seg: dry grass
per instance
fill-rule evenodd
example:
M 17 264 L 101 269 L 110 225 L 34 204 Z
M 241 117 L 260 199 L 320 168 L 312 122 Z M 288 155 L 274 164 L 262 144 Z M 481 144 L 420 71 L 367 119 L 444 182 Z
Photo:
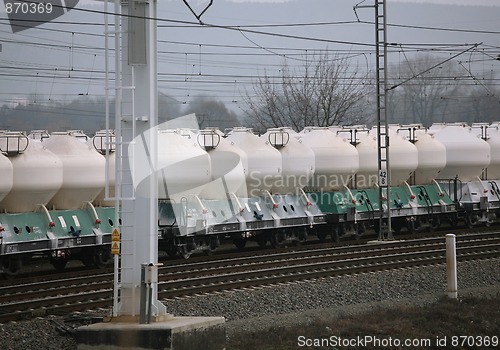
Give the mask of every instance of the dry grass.
M 265 350 L 304 349 L 451 349 L 477 349 L 500 348 L 500 345 L 496 346 L 478 346 L 478 340 L 487 341 L 487 337 L 500 336 L 500 293 L 493 297 L 470 297 L 454 300 L 444 297 L 437 302 L 424 307 L 410 306 L 402 306 L 389 309 L 378 308 L 368 313 L 341 318 L 329 318 L 315 319 L 306 327 L 283 328 L 277 325 L 270 328 L 267 332 L 255 334 L 244 334 L 238 337 L 234 337 L 227 345 L 228 350 L 251 350 L 261 349 Z M 359 336 L 363 339 L 367 336 L 376 337 L 379 341 L 391 339 L 427 339 L 431 342 L 431 346 L 395 346 L 389 347 L 380 342 L 376 347 L 372 344 L 360 344 L 364 346 L 340 346 L 329 339 L 355 339 Z M 459 346 L 452 346 L 452 336 L 472 336 L 476 338 L 455 338 Z M 316 339 L 325 343 L 307 344 L 306 339 L 312 342 Z M 298 336 L 305 336 L 300 344 Z M 459 344 L 465 340 L 465 344 Z M 437 344 L 438 339 L 442 342 Z M 446 347 L 444 342 L 446 336 Z

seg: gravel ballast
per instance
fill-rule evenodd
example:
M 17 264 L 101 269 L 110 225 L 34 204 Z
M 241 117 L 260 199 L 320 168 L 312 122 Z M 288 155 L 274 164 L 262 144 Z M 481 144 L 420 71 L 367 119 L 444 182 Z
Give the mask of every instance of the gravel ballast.
M 306 325 L 310 320 L 323 314 L 332 317 L 355 314 L 369 310 L 374 307 L 390 307 L 399 304 L 425 304 L 434 302 L 446 292 L 446 273 L 444 265 L 440 265 L 328 278 L 319 280 L 269 286 L 165 301 L 168 312 L 176 316 L 224 316 L 226 320 L 226 330 L 228 339 L 242 332 L 255 332 L 277 324 L 284 326 Z M 64 327 L 65 316 L 48 316 L 29 321 L 11 322 L 0 326 L 0 349 L 76 349 L 71 327 Z M 500 291 L 500 259 L 459 263 L 458 276 L 458 296 L 471 295 L 497 295 Z M 79 316 L 106 315 L 103 310 L 75 315 Z M 67 322 L 69 326 L 79 324 Z

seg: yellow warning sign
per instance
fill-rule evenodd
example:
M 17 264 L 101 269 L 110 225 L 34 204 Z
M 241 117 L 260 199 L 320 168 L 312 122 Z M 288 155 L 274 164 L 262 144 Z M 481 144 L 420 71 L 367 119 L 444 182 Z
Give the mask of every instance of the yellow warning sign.
M 113 242 L 112 245 L 111 249 L 111 253 L 114 255 L 116 255 L 120 254 L 120 247 L 118 242 Z
M 119 230 L 116 228 L 114 228 L 112 232 L 112 241 L 114 242 L 118 242 L 120 241 L 120 237 Z

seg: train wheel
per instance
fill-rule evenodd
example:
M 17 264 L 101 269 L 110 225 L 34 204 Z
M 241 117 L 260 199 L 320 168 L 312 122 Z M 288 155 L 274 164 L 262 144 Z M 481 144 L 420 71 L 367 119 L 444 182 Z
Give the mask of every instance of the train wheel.
M 237 249 L 242 250 L 245 248 L 246 244 L 246 240 L 242 238 L 237 238 L 233 240 L 233 242 L 237 248 Z
M 202 252 L 207 256 L 212 256 L 213 254 L 213 250 L 209 248 L 206 249 Z
M 219 236 L 215 235 L 215 236 L 210 237 L 209 242 L 209 246 L 211 251 L 213 251 L 220 247 L 220 241 Z
M 447 216 L 448 224 L 452 227 L 457 227 L 459 221 L 457 212 L 453 213 L 452 213 Z
M 192 253 L 191 251 L 187 251 L 186 246 L 184 246 L 180 249 L 179 253 L 183 258 L 187 260 L 188 259 L 189 259 Z
M 331 237 L 333 242 L 337 243 L 340 241 L 340 237 L 342 237 L 346 232 L 344 224 L 341 224 L 334 226 L 332 231 L 331 232 Z
M 191 252 L 182 252 L 180 253 L 182 257 L 186 260 L 190 258 L 191 254 Z
M 87 267 L 92 267 L 103 268 L 112 264 L 113 258 L 109 248 L 105 249 L 106 248 L 96 248 L 94 249 L 89 249 L 84 251 L 80 259 L 83 264 Z M 52 259 L 51 263 L 58 269 L 59 269 L 56 265 L 60 264 L 55 261 L 68 261 L 68 259 Z M 63 265 L 60 269 L 64 269 Z
M 358 239 L 362 238 L 366 231 L 365 224 L 363 222 L 359 222 L 357 223 L 356 224 L 356 234 L 355 238 Z
M 4 273 L 8 276 L 14 276 L 18 274 L 22 267 L 22 259 L 19 257 L 12 257 L 4 260 L 2 265 Z
M 295 241 L 297 245 L 301 245 L 302 243 L 306 242 L 307 238 L 307 230 L 305 229 L 299 229 L 297 236 L 298 239 Z
M 476 214 L 470 213 L 466 213 L 465 218 L 465 222 L 468 228 L 472 228 L 475 227 L 478 221 L 478 217 Z
M 98 248 L 95 256 L 96 264 L 97 267 L 102 268 L 110 265 L 113 261 L 113 257 L 109 249 L 110 248 Z
M 158 241 L 160 246 L 159 249 L 160 250 L 166 251 L 165 252 L 169 258 L 173 258 L 177 256 L 178 254 L 178 250 L 175 238 L 166 238 Z
M 374 219 L 373 222 L 373 229 L 377 235 L 380 234 L 380 223 L 379 219 Z
M 441 223 L 439 217 L 435 217 L 430 220 L 430 228 L 431 232 L 436 230 L 440 228 Z
M 80 259 L 84 266 L 89 267 L 94 267 L 96 263 L 94 256 L 86 254 Z
M 318 239 L 322 242 L 325 242 L 327 237 L 327 233 L 323 231 L 318 231 L 317 234 Z
M 407 229 L 410 234 L 415 234 L 417 232 L 417 228 L 418 226 L 416 222 L 416 220 L 409 220 L 407 223 Z
M 392 222 L 392 229 L 394 230 L 395 234 L 399 235 L 401 233 L 403 226 L 403 225 L 399 219 L 397 219 Z
M 334 226 L 331 233 L 332 238 L 332 242 L 336 243 L 340 242 L 340 235 L 341 237 L 340 231 L 340 227 L 336 226 Z
M 274 248 L 278 248 L 283 247 L 285 240 L 286 239 L 284 233 L 280 232 L 273 232 L 271 235 L 271 239 L 270 239 L 272 247 Z
M 50 262 L 57 271 L 63 271 L 68 261 L 67 259 L 51 259 Z
M 496 219 L 496 214 L 494 213 L 488 213 L 487 215 L 487 219 L 484 223 L 486 227 L 490 227 L 492 223 L 495 223 Z
M 357 226 L 358 234 L 360 235 L 364 235 L 366 232 L 366 227 L 365 222 L 358 222 Z
M 406 228 L 408 231 L 408 233 L 415 234 L 413 233 L 417 232 L 417 228 L 415 226 L 415 220 L 409 220 L 406 224 Z
M 177 247 L 173 245 L 169 246 L 164 250 L 169 258 L 173 258 L 177 256 L 178 252 Z
M 259 247 L 263 248 L 267 245 L 268 239 L 266 235 L 265 234 L 261 234 L 256 237 L 256 241 L 259 246 Z

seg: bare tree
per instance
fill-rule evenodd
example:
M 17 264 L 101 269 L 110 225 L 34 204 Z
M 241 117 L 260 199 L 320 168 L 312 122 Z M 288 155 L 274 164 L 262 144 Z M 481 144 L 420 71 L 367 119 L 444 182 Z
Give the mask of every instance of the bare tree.
M 283 64 L 280 71 L 280 75 L 276 77 L 270 76 L 266 73 L 255 81 L 252 95 L 247 92 L 245 100 L 248 106 L 247 117 L 247 123 L 258 129 L 287 126 L 291 127 L 298 131 L 307 126 L 329 126 L 344 123 L 360 123 L 360 118 L 365 117 L 361 112 L 360 104 L 363 100 L 365 88 L 365 79 L 361 75 L 356 67 L 351 67 L 348 58 L 336 56 L 332 58 L 327 52 L 323 54 L 308 56 L 303 59 L 303 65 L 294 69 L 289 66 L 287 60 Z
M 182 115 L 181 106 L 179 102 L 175 99 L 159 91 L 158 98 L 158 116 L 159 122 L 162 122 L 176 118 Z
M 198 122 L 200 128 L 213 127 L 217 127 L 222 130 L 226 128 L 232 128 L 241 124 L 237 116 L 233 111 L 229 110 L 223 102 L 207 97 L 195 97 L 188 105 L 184 111 L 184 114 L 195 113 L 197 118 Z
M 398 65 L 392 65 L 389 70 L 389 78 L 388 83 L 389 87 L 396 87 L 390 93 L 388 101 L 388 110 L 391 121 L 403 123 L 420 123 L 428 127 L 434 122 L 452 121 L 449 115 L 451 111 L 450 104 L 453 100 L 453 96 L 461 94 L 461 83 L 463 83 L 464 75 L 460 70 L 456 61 L 449 61 L 442 64 L 443 58 L 426 54 L 421 54 L 416 58 L 410 59 Z
M 468 72 L 470 75 L 470 82 L 467 88 L 467 94 L 460 97 L 460 102 L 455 104 L 453 110 L 457 120 L 464 121 L 471 123 L 476 122 L 491 122 L 500 120 L 500 89 L 496 87 L 496 79 L 494 70 L 489 72 L 485 72 L 481 75 L 473 76 L 472 72 Z

